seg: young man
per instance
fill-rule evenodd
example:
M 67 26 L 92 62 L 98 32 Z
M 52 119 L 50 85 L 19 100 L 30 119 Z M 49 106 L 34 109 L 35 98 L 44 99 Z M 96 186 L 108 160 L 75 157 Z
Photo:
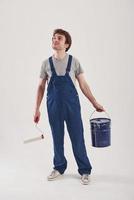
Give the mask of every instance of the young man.
M 83 184 L 88 184 L 89 180 L 89 175 L 91 172 L 92 167 L 89 160 L 87 156 L 83 132 L 83 125 L 81 117 L 81 110 L 79 98 L 78 93 L 76 89 L 75 80 L 77 79 L 81 90 L 98 112 L 105 111 L 103 107 L 98 103 L 92 94 L 88 85 L 84 77 L 83 70 L 78 60 L 70 54 L 66 53 L 69 49 L 72 42 L 70 34 L 66 31 L 62 29 L 57 29 L 53 31 L 52 43 L 52 47 L 54 50 L 54 54 L 50 57 L 42 62 L 39 84 L 37 94 L 36 104 L 34 118 L 34 122 L 38 123 L 40 116 L 40 112 L 39 108 L 44 94 L 46 82 L 47 80 L 47 106 L 48 116 L 53 138 L 54 155 L 53 162 L 54 166 L 52 171 L 50 175 L 48 176 L 48 180 L 54 180 L 60 176 L 64 173 L 67 167 L 67 161 L 64 154 L 64 120 L 66 123 L 68 132 L 71 140 L 74 156 L 78 166 L 78 171 L 81 176 L 81 180 Z

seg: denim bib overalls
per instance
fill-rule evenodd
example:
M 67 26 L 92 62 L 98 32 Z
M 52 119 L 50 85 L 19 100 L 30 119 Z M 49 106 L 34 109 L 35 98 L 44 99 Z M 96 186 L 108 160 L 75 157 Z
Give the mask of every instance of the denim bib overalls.
M 65 75 L 57 75 L 54 66 L 52 59 L 52 55 L 49 59 L 50 66 L 52 74 L 47 89 L 47 105 L 48 117 L 52 133 L 54 151 L 54 155 L 53 162 L 54 166 L 53 168 L 57 170 L 62 174 L 63 174 L 67 167 L 67 161 L 64 155 L 64 121 L 66 122 L 67 128 L 71 142 L 74 156 L 78 166 L 78 171 L 81 175 L 85 173 L 90 174 L 91 172 L 92 167 L 88 158 L 87 155 L 83 133 L 83 125 L 81 117 L 81 110 L 79 98 L 78 93 L 74 85 L 70 76 L 69 77 L 69 72 L 71 67 L 72 55 L 69 55 L 68 60 L 68 62 Z

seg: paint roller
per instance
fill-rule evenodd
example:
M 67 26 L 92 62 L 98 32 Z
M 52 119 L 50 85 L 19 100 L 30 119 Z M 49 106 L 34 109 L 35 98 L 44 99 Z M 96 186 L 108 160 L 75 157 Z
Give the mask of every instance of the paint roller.
M 24 143 L 24 144 L 36 141 L 44 139 L 43 131 L 37 126 L 37 122 L 35 125 L 35 126 L 38 131 L 42 133 L 40 136 L 27 139 L 23 141 Z

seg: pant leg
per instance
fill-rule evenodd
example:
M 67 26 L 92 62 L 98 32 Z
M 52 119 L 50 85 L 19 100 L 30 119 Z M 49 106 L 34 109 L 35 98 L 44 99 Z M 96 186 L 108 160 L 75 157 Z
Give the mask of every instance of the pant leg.
M 68 112 L 66 120 L 67 128 L 71 141 L 74 155 L 76 161 L 78 166 L 78 171 L 81 175 L 85 173 L 86 173 L 90 174 L 91 172 L 92 167 L 88 158 L 86 150 L 84 138 L 83 131 L 83 125 L 81 117 L 81 115 L 79 107 L 78 107 L 74 109 L 76 110 L 71 109 L 69 110 L 68 108 Z
M 64 119 L 61 112 L 57 112 L 59 111 L 55 109 L 54 111 L 54 108 L 52 112 L 51 108 L 49 106 L 48 111 L 49 121 L 51 129 L 53 141 L 54 155 L 53 159 L 54 169 L 58 170 L 62 175 L 67 167 L 67 161 L 64 155 Z

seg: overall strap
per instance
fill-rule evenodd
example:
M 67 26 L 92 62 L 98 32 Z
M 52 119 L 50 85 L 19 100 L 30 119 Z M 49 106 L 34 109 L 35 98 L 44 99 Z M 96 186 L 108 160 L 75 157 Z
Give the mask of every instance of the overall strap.
M 72 59 L 72 55 L 69 55 L 68 62 L 66 70 L 66 72 L 70 72 Z
M 50 58 L 49 56 L 49 60 L 51 71 L 52 73 L 56 74 L 56 73 L 52 59 L 52 55 Z

